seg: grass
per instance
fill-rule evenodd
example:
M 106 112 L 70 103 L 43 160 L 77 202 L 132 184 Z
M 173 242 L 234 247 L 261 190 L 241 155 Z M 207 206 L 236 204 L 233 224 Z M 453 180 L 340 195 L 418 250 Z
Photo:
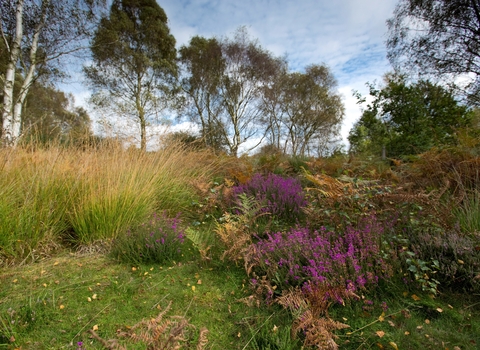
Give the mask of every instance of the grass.
M 66 149 L 58 146 L 32 150 L 28 148 L 0 149 L 0 195 L 2 199 L 0 206 L 0 256 L 4 260 L 29 258 L 33 262 L 41 246 L 68 239 L 74 244 L 92 243 L 98 240 L 114 238 L 127 227 L 145 220 L 154 211 L 167 210 L 174 213 L 186 210 L 196 195 L 189 184 L 193 178 L 200 179 L 211 172 L 212 166 L 201 153 L 192 154 L 177 146 L 153 153 L 143 153 L 133 150 L 125 150 L 117 146 L 104 146 L 100 148 L 78 149 Z
M 97 333 L 104 339 L 116 339 L 118 330 L 126 330 L 143 319 L 155 317 L 172 302 L 169 314 L 183 316 L 194 326 L 190 345 L 195 344 L 202 326 L 208 329 L 208 349 L 298 349 L 301 345 L 290 334 L 291 318 L 286 311 L 276 306 L 258 308 L 248 302 L 251 292 L 243 269 L 226 264 L 201 262 L 193 256 L 175 264 L 134 266 L 116 263 L 99 253 L 84 254 L 64 252 L 34 264 L 0 269 L 0 348 L 11 349 L 77 349 L 77 342 L 83 342 L 83 349 L 103 349 L 102 345 L 90 336 L 89 330 L 98 327 Z M 350 328 L 337 332 L 340 349 L 392 349 L 391 341 L 400 349 L 452 349 L 456 346 L 463 350 L 477 349 L 480 342 L 480 305 L 478 296 L 444 294 L 434 299 L 427 295 L 405 291 L 392 293 L 382 292 L 346 306 L 335 305 L 330 308 L 329 316 L 348 324 Z M 146 345 L 120 338 L 120 343 L 130 349 L 144 349 Z M 384 312 L 381 301 L 385 301 L 389 309 Z
M 226 267 L 218 264 L 202 265 L 195 261 L 180 262 L 167 266 L 150 265 L 136 266 L 117 264 L 99 254 L 78 255 L 65 252 L 55 258 L 43 260 L 39 263 L 0 270 L 0 348 L 45 349 L 76 348 L 77 342 L 82 342 L 85 349 L 102 349 L 101 343 L 90 337 L 88 331 L 96 325 L 100 336 L 105 339 L 116 338 L 117 330 L 131 327 L 142 319 L 154 317 L 172 301 L 172 308 L 169 314 L 185 316 L 195 328 L 195 338 L 202 327 L 208 328 L 208 349 L 242 349 L 252 336 L 251 329 L 256 330 L 268 318 L 281 327 L 288 327 L 284 310 L 248 307 L 240 301 L 250 295 L 243 271 L 236 267 Z M 144 348 L 142 344 L 121 340 L 129 349 Z M 271 318 L 271 310 L 279 314 Z
M 466 197 L 464 201 L 463 205 L 459 206 L 454 209 L 454 214 L 458 221 L 462 231 L 469 235 L 480 234 L 480 193 L 477 189 L 472 195 Z
M 429 295 L 404 291 L 389 295 L 384 292 L 368 297 L 354 304 L 344 307 L 337 306 L 332 308 L 331 315 L 335 319 L 342 319 L 350 325 L 349 329 L 343 330 L 338 342 L 341 349 L 394 349 L 395 345 L 400 349 L 478 349 L 480 342 L 480 325 L 478 296 L 474 295 L 467 296 L 453 293 L 445 293 L 435 298 Z M 383 301 L 389 307 L 385 311 L 382 307 Z

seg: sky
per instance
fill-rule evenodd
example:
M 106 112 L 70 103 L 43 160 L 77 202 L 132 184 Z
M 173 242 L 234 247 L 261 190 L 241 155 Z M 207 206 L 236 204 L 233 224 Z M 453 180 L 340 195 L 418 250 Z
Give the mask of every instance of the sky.
M 209 38 L 231 36 L 238 27 L 245 26 L 252 38 L 256 38 L 261 46 L 277 56 L 286 55 L 290 71 L 301 71 L 310 64 L 326 64 L 331 70 L 338 82 L 338 91 L 343 97 L 345 108 L 345 116 L 341 131 L 342 137 L 345 141 L 352 126 L 361 116 L 361 110 L 352 94 L 354 90 L 366 95 L 368 91 L 365 84 L 368 82 L 381 81 L 384 74 L 392 69 L 386 57 L 387 19 L 392 17 L 394 8 L 398 0 L 220 0 L 158 0 L 159 5 L 165 10 L 168 18 L 170 30 L 177 42 L 177 48 L 188 43 L 191 37 L 198 35 Z M 81 104 L 88 93 L 84 91 L 76 95 L 77 102 Z

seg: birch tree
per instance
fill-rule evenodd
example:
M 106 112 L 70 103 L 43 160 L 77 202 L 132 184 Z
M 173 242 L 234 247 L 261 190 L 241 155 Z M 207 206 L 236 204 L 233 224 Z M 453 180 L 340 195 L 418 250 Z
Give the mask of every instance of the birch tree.
M 140 135 L 140 148 L 146 151 L 147 139 L 146 129 L 150 117 L 156 116 L 159 111 L 166 107 L 165 103 L 172 83 L 171 79 L 176 75 L 176 59 L 175 38 L 170 34 L 167 22 L 167 17 L 164 11 L 155 0 L 116 0 L 112 3 L 109 17 L 102 18 L 94 37 L 91 48 L 93 59 L 93 64 L 85 68 L 85 72 L 91 86 L 95 89 L 93 99 L 100 107 L 113 109 L 122 117 L 133 118 L 139 127 Z
M 5 54 L 7 62 L 3 76 L 3 103 L 1 115 L 1 135 L 5 145 L 16 145 L 21 134 L 22 120 L 22 111 L 26 98 L 33 83 L 42 76 L 59 76 L 64 64 L 63 59 L 85 48 L 85 39 L 88 38 L 96 21 L 97 10 L 102 6 L 105 0 L 3 0 L 0 5 L 1 28 L 1 39 L 5 47 Z M 18 91 L 14 89 L 15 83 L 20 83 Z
M 189 46 L 180 48 L 182 66 L 185 68 L 182 83 L 183 89 L 186 93 L 193 121 L 200 127 L 202 136 L 212 136 L 216 139 L 206 142 L 218 142 L 228 150 L 231 155 L 237 156 L 240 147 L 250 141 L 251 145 L 244 151 L 248 152 L 258 146 L 265 137 L 268 126 L 263 123 L 263 95 L 266 86 L 272 83 L 276 74 L 284 62 L 261 47 L 256 40 L 251 39 L 244 27 L 240 27 L 232 37 L 227 37 L 220 40 L 215 39 L 193 38 Z

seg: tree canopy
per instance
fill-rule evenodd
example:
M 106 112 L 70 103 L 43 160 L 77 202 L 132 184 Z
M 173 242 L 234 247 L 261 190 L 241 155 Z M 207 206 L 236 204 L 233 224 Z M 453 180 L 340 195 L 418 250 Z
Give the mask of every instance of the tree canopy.
M 53 87 L 35 83 L 31 88 L 25 104 L 22 122 L 23 137 L 26 141 L 33 140 L 36 142 L 45 143 L 52 141 L 66 143 L 79 143 L 91 137 L 90 118 L 85 109 L 81 107 L 75 107 L 73 96 L 65 93 Z
M 277 70 L 282 62 L 260 46 L 258 42 L 250 37 L 245 28 L 241 27 L 234 33 L 233 37 L 226 37 L 220 40 L 215 38 L 209 39 L 197 37 L 191 39 L 189 46 L 185 46 L 180 49 L 180 61 L 182 65 L 184 77 L 180 82 L 185 95 L 191 121 L 199 125 L 202 136 L 206 142 L 220 148 L 226 148 L 230 154 L 237 156 L 240 146 L 249 141 L 253 141 L 252 149 L 259 145 L 265 136 L 266 130 L 261 126 L 262 112 L 262 95 L 264 87 L 271 84 Z
M 476 105 L 480 104 L 480 0 L 400 0 L 395 10 L 393 18 L 388 20 L 389 36 L 387 42 L 388 56 L 394 67 L 422 75 L 450 80 L 461 75 L 473 75 L 473 80 L 467 88 L 471 101 Z
M 353 153 L 364 152 L 380 156 L 383 152 L 389 157 L 399 157 L 421 153 L 435 146 L 450 145 L 456 143 L 456 130 L 469 125 L 472 116 L 467 107 L 458 103 L 454 97 L 453 92 L 440 85 L 424 80 L 409 84 L 404 76 L 392 75 L 386 75 L 385 87 L 379 88 L 369 83 L 371 103 L 367 104 L 360 119 L 351 130 L 348 139 Z M 366 99 L 357 94 L 358 102 L 364 104 Z
M 343 116 L 343 105 L 340 97 L 336 91 L 336 81 L 328 68 L 324 65 L 312 65 L 306 68 L 304 73 L 296 72 L 288 73 L 288 65 L 284 58 L 274 56 L 259 45 L 257 41 L 250 38 L 244 28 L 239 28 L 232 38 L 221 39 L 196 37 L 192 38 L 188 46 L 183 46 L 180 50 L 180 62 L 182 69 L 180 84 L 184 93 L 183 112 L 199 127 L 201 136 L 207 146 L 228 150 L 233 155 L 237 155 L 239 147 L 249 141 L 253 150 L 265 138 L 278 149 L 297 155 L 312 154 L 314 149 L 322 148 L 336 133 Z
M 340 96 L 336 90 L 337 83 L 328 67 L 324 65 L 311 65 L 306 68 L 304 73 L 298 72 L 285 72 L 277 77 L 274 85 L 269 87 L 265 98 L 266 112 L 268 123 L 268 128 L 271 144 L 287 153 L 295 155 L 320 154 L 324 153 L 337 133 L 344 114 L 344 107 Z
M 122 117 L 132 117 L 139 124 L 141 149 L 145 150 L 147 139 L 146 131 L 147 123 L 165 107 L 172 78 L 176 73 L 176 58 L 175 39 L 170 33 L 167 23 L 167 17 L 164 11 L 155 0 L 114 0 L 111 7 L 109 16 L 102 19 L 94 36 L 91 47 L 93 62 L 85 71 L 88 80 L 95 93 L 93 100 L 98 106 L 111 108 Z

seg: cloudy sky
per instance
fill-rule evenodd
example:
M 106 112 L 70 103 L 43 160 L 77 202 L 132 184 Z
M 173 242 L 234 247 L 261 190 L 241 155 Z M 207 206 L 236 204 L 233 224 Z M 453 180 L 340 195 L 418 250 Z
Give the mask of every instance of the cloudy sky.
M 346 109 L 346 117 L 342 131 L 342 135 L 345 139 L 352 125 L 360 116 L 360 109 L 352 95 L 352 89 L 367 93 L 365 83 L 381 80 L 384 73 L 391 69 L 386 57 L 385 43 L 387 30 L 386 20 L 392 16 L 397 0 L 230 0 L 158 0 L 159 4 L 165 11 L 169 19 L 170 28 L 177 41 L 178 46 L 188 43 L 191 37 L 197 35 L 208 37 L 230 36 L 239 26 L 246 26 L 251 36 L 259 40 L 260 45 L 277 55 L 287 55 L 290 70 L 301 71 L 309 64 L 325 63 L 330 67 L 339 84 L 339 91 L 343 96 Z
M 301 71 L 309 64 L 327 64 L 338 81 L 339 92 L 343 95 L 346 112 L 342 135 L 345 140 L 352 125 L 361 115 L 360 109 L 352 95 L 352 89 L 367 94 L 366 83 L 381 80 L 384 73 L 391 69 L 386 57 L 385 43 L 387 30 L 386 20 L 391 17 L 395 6 L 398 0 L 212 0 L 158 0 L 159 5 L 164 9 L 169 19 L 169 27 L 177 42 L 177 47 L 187 44 L 192 36 L 217 37 L 230 36 L 239 26 L 246 26 L 250 35 L 258 40 L 261 46 L 278 56 L 286 55 L 291 70 Z M 89 93 L 85 91 L 81 92 L 77 90 L 76 99 L 81 105 Z

